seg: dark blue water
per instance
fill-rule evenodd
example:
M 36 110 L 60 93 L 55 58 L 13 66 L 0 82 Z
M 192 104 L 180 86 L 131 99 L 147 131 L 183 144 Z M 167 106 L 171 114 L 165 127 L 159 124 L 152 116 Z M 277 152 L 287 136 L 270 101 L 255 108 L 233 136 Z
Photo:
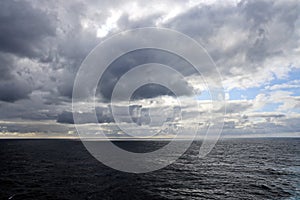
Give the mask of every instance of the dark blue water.
M 300 199 L 300 139 L 286 138 L 279 139 L 233 139 L 219 141 L 213 151 L 204 159 L 197 159 L 200 142 L 195 142 L 187 152 L 175 163 L 162 170 L 145 174 L 128 174 L 111 169 L 98 162 L 84 148 L 80 141 L 68 140 L 0 140 L 0 199 L 115 199 L 229 199 Z M 116 142 L 120 147 L 133 151 L 151 151 L 165 144 L 161 142 Z

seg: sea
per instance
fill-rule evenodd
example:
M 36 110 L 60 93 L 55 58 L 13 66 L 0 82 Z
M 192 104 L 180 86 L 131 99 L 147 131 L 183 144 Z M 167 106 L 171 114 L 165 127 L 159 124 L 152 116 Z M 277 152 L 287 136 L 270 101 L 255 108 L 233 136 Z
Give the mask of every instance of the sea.
M 153 200 L 160 199 L 164 200 L 175 199 L 228 199 L 232 200 L 239 199 L 256 200 L 269 199 L 296 200 L 300 199 L 300 138 L 244 138 L 240 139 L 221 139 L 210 153 L 204 158 L 198 157 L 201 141 L 194 142 L 188 150 L 175 163 L 157 171 L 141 174 L 135 174 L 118 171 L 106 166 L 94 158 L 85 148 L 80 140 L 62 139 L 0 139 L 0 199 L 21 200 L 27 199 L 36 200 L 42 199 L 61 200 L 90 200 L 94 199 L 105 200 Z M 114 141 L 120 147 L 133 152 L 154 150 L 166 145 L 167 141 Z

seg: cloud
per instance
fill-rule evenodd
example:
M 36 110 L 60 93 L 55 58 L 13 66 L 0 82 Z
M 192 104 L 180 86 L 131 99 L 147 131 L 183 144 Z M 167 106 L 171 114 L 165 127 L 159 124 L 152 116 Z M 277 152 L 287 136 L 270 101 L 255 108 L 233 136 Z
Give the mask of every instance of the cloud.
M 41 138 L 50 137 L 55 137 L 78 136 L 74 134 L 75 132 L 74 127 L 69 126 L 55 123 L 52 121 L 41 121 L 43 122 L 28 120 L 24 120 L 20 121 L 0 121 L 0 137 L 43 137 Z
M 0 100 L 4 101 L 13 102 L 20 99 L 27 98 L 28 98 L 29 93 L 32 91 L 30 85 L 25 81 L 17 77 L 12 80 L 8 80 L 0 81 Z
M 300 80 L 292 80 L 294 81 L 290 81 L 286 83 L 279 84 L 275 84 L 271 86 L 266 86 L 265 89 L 270 90 L 280 90 L 285 89 L 300 88 Z
M 299 1 L 239 1 L 227 1 L 222 3 L 215 1 L 196 3 L 185 1 L 155 1 L 147 2 L 147 6 L 141 1 L 128 2 L 119 0 L 113 1 L 96 1 L 92 0 L 71 2 L 63 1 L 11 1 L 5 0 L 0 3 L 0 119 L 52 120 L 62 126 L 74 123 L 71 111 L 71 101 L 74 78 L 82 61 L 97 44 L 112 35 L 126 29 L 150 26 L 171 28 L 184 33 L 201 43 L 208 51 L 216 63 L 222 76 L 226 92 L 236 88 L 246 91 L 252 88 L 265 88 L 264 92 L 257 89 L 256 99 L 250 100 L 229 100 L 227 106 L 226 130 L 235 134 L 257 131 L 261 131 L 263 127 L 281 132 L 300 130 L 297 123 L 299 108 L 299 94 L 288 90 L 298 88 L 299 81 L 288 81 L 291 72 L 300 67 L 299 51 L 300 37 Z M 203 88 L 199 82 L 201 78 L 186 61 L 175 55 L 162 51 L 144 50 L 129 53 L 115 60 L 98 83 L 97 97 L 104 105 L 97 110 L 98 123 L 107 124 L 114 124 L 114 120 L 106 104 L 111 98 L 112 91 L 120 77 L 137 65 L 152 62 L 168 65 L 182 73 L 186 80 L 169 75 L 169 84 L 178 89 L 179 95 L 188 98 L 192 96 L 191 90 L 202 92 Z M 152 84 L 143 87 L 135 92 L 132 101 L 137 105 L 141 105 L 145 112 L 151 106 L 158 110 L 166 111 L 166 107 L 172 105 L 167 99 L 173 99 L 174 95 L 171 91 L 161 86 Z M 195 123 L 196 110 L 186 99 L 183 106 L 187 110 L 183 112 L 191 123 Z M 146 77 L 136 75 L 136 80 L 132 80 L 122 86 L 125 94 L 130 83 Z M 201 102 L 201 113 L 204 120 L 208 107 L 205 102 Z M 90 111 L 81 116 L 83 125 L 90 121 Z M 286 83 L 269 84 L 276 79 L 287 79 Z M 265 108 L 274 103 L 278 104 L 269 112 Z M 24 125 L 8 131 L 22 131 Z M 165 79 L 166 74 L 156 74 L 161 79 Z M 43 130 L 46 126 L 40 126 L 36 130 Z M 210 69 L 203 69 L 209 76 Z M 147 105 L 145 102 L 160 102 Z M 142 121 L 135 116 L 135 122 Z M 30 132 L 35 130 L 23 129 Z M 128 41 L 127 45 L 134 41 Z
M 40 62 L 44 62 L 49 56 L 50 46 L 47 39 L 56 35 L 56 19 L 54 15 L 48 14 L 37 8 L 35 8 L 29 3 L 21 1 L 7 1 L 5 0 L 0 2 L 0 64 L 0 100 L 5 101 L 12 102 L 29 97 L 29 94 L 33 91 L 34 87 L 28 79 L 28 76 L 24 76 L 24 63 L 19 62 L 25 58 L 32 59 L 36 59 Z
M 269 1 L 263 2 L 242 1 L 238 5 L 229 2 L 222 4 L 215 3 L 198 5 L 187 4 L 181 1 L 176 1 L 173 7 L 180 8 L 175 14 L 163 8 L 168 8 L 168 2 L 161 4 L 161 8 L 154 10 L 142 8 L 140 2 L 128 3 L 117 1 L 113 4 L 106 2 L 102 2 L 108 9 L 100 12 L 97 8 L 98 3 L 93 1 L 68 3 L 59 1 L 59 9 L 50 1 L 43 5 L 37 2 L 30 2 L 25 3 L 19 2 L 4 1 L 7 15 L 2 15 L 6 25 L 10 20 L 14 21 L 10 27 L 20 34 L 15 36 L 11 34 L 12 30 L 3 25 L 1 32 L 8 36 L 7 40 L 12 46 L 8 52 L 20 56 L 34 57 L 44 62 L 50 62 L 50 66 L 53 70 L 53 75 L 45 85 L 53 85 L 53 95 L 71 98 L 75 75 L 80 64 L 84 58 L 95 45 L 103 39 L 97 37 L 97 32 L 108 19 L 114 16 L 121 15 L 117 20 L 117 26 L 108 32 L 117 32 L 125 29 L 156 25 L 173 28 L 183 32 L 203 43 L 218 65 L 224 79 L 224 84 L 228 89 L 237 88 L 247 88 L 259 85 L 273 79 L 273 75 L 283 76 L 289 71 L 289 67 L 279 69 L 281 63 L 288 66 L 295 61 L 293 49 L 297 48 L 298 36 L 296 26 L 299 20 L 297 9 L 300 5 L 295 1 L 290 1 L 285 4 Z M 134 57 L 128 57 L 136 63 L 128 63 L 128 65 L 148 62 L 150 60 L 156 60 L 171 65 L 179 61 L 186 68 L 185 64 L 177 58 L 171 57 L 158 53 L 154 55 L 145 51 Z M 115 81 L 129 67 L 124 64 L 122 71 L 118 65 L 110 74 L 108 72 L 105 82 L 100 90 L 105 99 L 109 99 L 110 94 Z M 31 34 L 31 30 L 26 26 L 18 26 L 23 18 L 32 23 L 36 32 Z M 13 48 L 14 40 L 22 40 L 18 44 L 27 49 L 26 52 L 21 52 L 22 48 Z M 21 6 L 25 8 L 21 13 L 17 12 Z M 157 1 L 148 5 L 151 6 L 157 5 Z M 276 60 L 279 64 L 270 63 Z M 135 12 L 128 12 L 129 8 Z M 163 61 L 164 56 L 168 62 Z M 158 59 L 156 59 L 159 55 L 163 55 Z M 166 92 L 157 92 L 161 94 Z M 34 50 L 38 50 L 39 54 Z
M 226 113 L 230 114 L 231 113 L 242 113 L 250 109 L 251 108 L 253 108 L 253 103 L 251 101 L 247 101 L 239 100 L 237 101 L 228 101 L 226 104 Z M 224 109 L 222 109 L 218 112 L 220 112 Z
M 150 49 L 144 50 L 134 51 L 120 57 L 113 62 L 104 73 L 99 82 L 98 89 L 98 93 L 106 100 L 110 100 L 114 88 L 116 84 L 120 78 L 132 69 L 140 65 L 150 63 L 157 63 L 164 64 L 171 67 L 176 70 L 183 73 L 185 76 L 196 72 L 193 68 L 189 63 L 175 55 L 165 51 Z M 177 88 L 177 95 L 192 95 L 192 86 L 188 84 L 185 80 L 178 76 L 174 74 L 167 74 L 162 70 L 161 74 L 155 74 L 155 76 L 158 80 L 161 79 L 165 79 L 170 88 Z M 145 86 L 141 89 L 135 93 L 135 97 L 140 98 L 153 98 L 162 95 L 173 95 L 175 94 L 165 87 L 159 85 L 151 84 Z M 151 77 L 153 74 L 149 68 L 146 73 L 140 74 L 136 74 L 133 80 L 128 80 L 124 86 L 124 90 L 126 93 L 126 88 L 132 84 L 132 82 L 137 82 L 140 80 L 147 79 L 151 80 Z M 146 70 L 141 71 L 145 72 Z
M 108 107 L 97 107 L 95 112 L 96 112 L 97 119 L 97 123 L 110 123 L 114 122 L 114 119 Z M 77 121 L 75 122 L 82 124 L 95 123 L 95 121 L 93 119 L 93 117 L 94 113 L 90 112 L 85 112 L 83 113 L 75 113 L 77 118 L 76 117 Z M 74 121 L 73 112 L 67 111 L 63 111 L 62 113 L 58 114 L 57 118 L 57 122 L 60 123 L 70 124 L 74 124 Z
M 300 65 L 299 58 L 296 56 L 300 41 L 300 37 L 298 27 L 300 22 L 299 17 L 300 2 L 296 1 L 290 1 L 286 4 L 279 1 L 242 1 L 236 5 L 228 4 L 224 6 L 223 4 L 216 4 L 209 6 L 195 7 L 176 17 L 166 24 L 166 26 L 183 32 L 196 39 L 206 48 L 216 63 L 223 77 L 225 87 L 229 89 L 238 88 L 246 88 L 257 87 L 270 81 L 276 77 L 285 78 L 292 67 Z
M 0 100 L 4 101 L 13 102 L 20 99 L 27 98 L 28 98 L 28 95 L 32 92 L 32 88 L 30 84 L 21 74 L 14 71 L 16 67 L 16 57 L 10 54 L 0 52 Z
M 5 0 L 0 3 L 0 45 L 0 51 L 5 52 L 12 53 L 20 56 L 24 56 L 34 58 L 39 58 L 47 55 L 43 55 L 44 51 L 41 51 L 48 48 L 44 40 L 47 37 L 51 37 L 55 36 L 56 32 L 55 20 L 55 16 L 48 15 L 44 12 L 37 8 L 33 8 L 31 4 L 24 1 L 13 1 Z
M 62 123 L 74 124 L 73 113 L 71 112 L 63 111 L 62 113 L 58 115 L 57 122 Z

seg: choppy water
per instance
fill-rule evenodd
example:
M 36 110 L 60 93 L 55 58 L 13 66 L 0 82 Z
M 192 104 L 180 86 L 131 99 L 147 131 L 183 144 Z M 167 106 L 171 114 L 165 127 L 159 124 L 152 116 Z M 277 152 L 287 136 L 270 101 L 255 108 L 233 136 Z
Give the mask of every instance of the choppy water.
M 145 174 L 131 174 L 119 172 L 109 168 L 98 162 L 85 150 L 80 141 L 68 140 L 0 140 L 0 199 L 114 199 L 236 199 L 300 199 L 300 139 L 283 138 L 281 139 L 234 139 L 220 141 L 212 152 L 204 159 L 197 158 L 200 142 L 195 142 L 189 150 L 175 163 L 162 170 Z M 139 151 L 155 149 L 162 145 L 162 142 L 117 142 L 119 146 L 132 151 Z

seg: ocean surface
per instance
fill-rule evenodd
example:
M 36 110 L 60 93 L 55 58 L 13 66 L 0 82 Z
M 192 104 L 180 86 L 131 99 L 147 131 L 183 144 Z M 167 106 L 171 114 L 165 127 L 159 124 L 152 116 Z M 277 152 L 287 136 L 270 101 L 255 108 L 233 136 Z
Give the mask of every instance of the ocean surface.
M 270 138 L 268 139 L 226 139 L 219 141 L 211 153 L 204 160 L 197 157 L 201 142 L 194 142 L 190 149 L 179 159 L 173 164 L 163 169 L 154 172 L 143 174 L 132 174 L 116 171 L 100 163 L 89 154 L 80 141 L 68 140 L 0 140 L 0 199 L 60 199 L 96 199 L 105 200 L 116 199 L 120 200 L 133 199 L 145 200 L 166 199 L 257 199 L 283 199 L 287 200 L 300 199 L 300 138 Z M 134 152 L 154 150 L 164 145 L 165 142 L 133 141 L 131 142 L 115 142 L 118 146 Z

